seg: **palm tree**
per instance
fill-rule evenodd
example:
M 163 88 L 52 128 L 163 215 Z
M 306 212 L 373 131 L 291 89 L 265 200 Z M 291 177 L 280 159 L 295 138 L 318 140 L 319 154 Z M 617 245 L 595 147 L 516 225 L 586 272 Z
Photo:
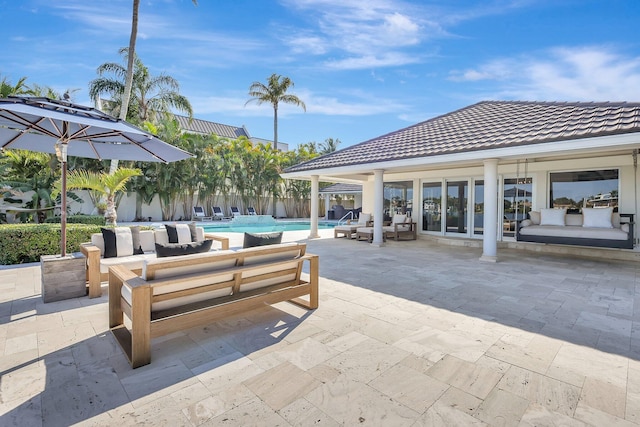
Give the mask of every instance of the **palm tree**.
M 21 77 L 15 85 L 10 82 L 7 77 L 3 77 L 0 81 L 0 97 L 5 98 L 12 95 L 22 95 L 31 94 L 31 91 L 27 85 L 25 84 L 27 77 Z
M 140 169 L 123 168 L 119 168 L 112 174 L 102 172 L 98 173 L 84 170 L 75 170 L 70 172 L 67 177 L 67 190 L 84 189 L 94 191 L 100 193 L 106 198 L 107 208 L 105 214 L 106 224 L 115 226 L 117 221 L 116 200 L 118 193 L 124 191 L 129 180 L 133 177 L 141 175 Z M 55 198 L 61 190 L 61 185 L 58 181 L 52 195 Z
M 249 89 L 249 94 L 252 98 L 245 103 L 245 107 L 250 102 L 255 101 L 260 105 L 264 103 L 269 103 L 273 106 L 274 112 L 274 147 L 277 148 L 278 138 L 278 123 L 277 125 L 279 103 L 284 103 L 299 106 L 306 112 L 306 104 L 295 95 L 285 93 L 289 88 L 294 86 L 293 82 L 290 78 L 281 76 L 274 73 L 268 78 L 267 85 L 257 81 L 252 83 Z
M 336 151 L 341 142 L 337 137 L 335 140 L 332 138 L 328 138 L 323 141 L 325 142 L 320 144 L 320 154 L 322 155 L 330 153 Z
M 97 101 L 101 94 L 108 94 L 111 99 L 108 103 L 108 112 L 121 114 L 126 109 L 129 113 L 126 119 L 135 123 L 140 124 L 146 121 L 156 121 L 168 116 L 173 109 L 185 112 L 191 117 L 193 113 L 192 107 L 187 98 L 179 94 L 179 83 L 172 77 L 167 75 L 151 76 L 148 69 L 139 58 L 136 58 L 134 75 L 130 101 L 126 107 L 121 103 L 124 98 L 126 70 L 121 64 L 113 63 L 105 63 L 99 66 L 97 70 L 99 77 L 90 82 L 89 93 L 92 100 Z M 119 51 L 125 57 L 130 57 L 126 48 Z M 109 73 L 113 76 L 103 76 Z

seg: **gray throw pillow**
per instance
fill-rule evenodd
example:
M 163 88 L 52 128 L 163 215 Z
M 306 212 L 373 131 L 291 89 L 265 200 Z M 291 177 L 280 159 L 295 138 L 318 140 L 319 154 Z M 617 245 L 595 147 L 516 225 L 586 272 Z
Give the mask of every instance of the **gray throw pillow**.
M 248 248 L 252 247 L 269 245 L 276 244 L 280 244 L 282 239 L 283 232 L 261 233 L 249 233 L 245 232 L 244 237 L 243 248 Z

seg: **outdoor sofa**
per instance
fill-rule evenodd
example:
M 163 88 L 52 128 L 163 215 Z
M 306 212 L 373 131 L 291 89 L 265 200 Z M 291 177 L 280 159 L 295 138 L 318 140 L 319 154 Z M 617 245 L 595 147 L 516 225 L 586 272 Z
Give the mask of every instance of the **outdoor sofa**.
M 306 253 L 306 243 L 286 243 L 231 251 L 227 250 L 175 257 L 151 259 L 144 260 L 141 272 L 136 272 L 122 265 L 111 266 L 109 276 L 109 322 L 111 330 L 134 369 L 151 362 L 151 339 L 177 331 L 211 323 L 217 320 L 279 302 L 289 301 L 308 309 L 318 308 L 319 256 Z M 308 280 L 301 277 L 304 261 L 309 262 Z M 130 320 L 125 325 L 124 316 Z M 308 299 L 300 298 L 308 294 Z
M 529 218 L 520 222 L 517 228 L 516 241 L 601 247 L 633 249 L 634 243 L 634 229 L 633 214 L 625 214 L 614 212 L 612 208 L 583 208 L 579 214 L 567 213 L 565 209 L 543 209 L 529 212 Z
M 209 233 L 205 233 L 203 228 L 190 224 L 176 224 L 150 230 L 140 230 L 138 226 L 130 227 L 116 227 L 111 229 L 105 228 L 102 233 L 94 233 L 91 237 L 91 241 L 81 244 L 80 249 L 86 258 L 87 267 L 86 274 L 89 290 L 89 298 L 101 297 L 101 283 L 108 280 L 109 267 L 117 264 L 122 265 L 134 271 L 140 272 L 143 266 L 144 260 L 156 259 L 158 247 L 162 251 L 181 251 L 185 253 L 200 251 L 205 249 L 209 250 L 215 241 L 224 250 L 229 248 L 229 239 Z M 110 229 L 115 235 L 115 242 L 111 237 Z M 212 241 L 207 249 L 205 240 Z M 110 242 L 105 246 L 105 235 Z M 114 254 L 113 246 L 114 242 L 116 246 L 116 251 Z M 173 232 L 170 240 L 168 232 Z M 170 243 L 171 239 L 176 243 Z

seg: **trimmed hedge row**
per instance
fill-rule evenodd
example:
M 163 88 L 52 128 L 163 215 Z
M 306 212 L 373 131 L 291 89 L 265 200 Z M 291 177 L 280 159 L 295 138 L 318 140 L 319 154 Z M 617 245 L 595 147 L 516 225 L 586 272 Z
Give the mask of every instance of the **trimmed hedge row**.
M 0 265 L 8 265 L 35 262 L 40 262 L 40 255 L 49 255 L 60 254 L 61 230 L 61 224 L 1 224 L 0 229 Z M 91 234 L 101 232 L 99 225 L 79 224 L 67 224 L 67 253 L 79 252 L 80 244 L 91 240 Z
M 105 225 L 105 217 L 100 215 L 69 215 L 67 218 L 67 223 L 69 224 L 71 223 L 88 224 L 103 226 Z M 61 224 L 61 216 L 53 216 L 46 219 L 44 223 L 54 223 Z

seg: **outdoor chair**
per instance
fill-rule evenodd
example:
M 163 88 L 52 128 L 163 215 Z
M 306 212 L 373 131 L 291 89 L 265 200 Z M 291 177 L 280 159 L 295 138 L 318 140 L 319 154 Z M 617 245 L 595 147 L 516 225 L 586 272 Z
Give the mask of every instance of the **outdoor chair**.
M 358 228 L 372 226 L 371 214 L 365 213 L 361 213 L 357 223 L 348 223 L 344 225 L 337 225 L 334 229 L 334 238 L 338 238 L 340 234 L 345 236 L 343 237 L 354 238 L 355 234 Z
M 241 213 L 237 206 L 231 206 L 230 208 L 232 217 L 239 216 L 241 215 Z
M 228 217 L 225 217 L 224 213 L 221 207 L 217 206 L 213 206 L 212 208 L 213 218 L 214 220 L 219 219 L 219 220 L 228 219 Z
M 212 217 L 211 216 L 207 216 L 205 211 L 203 207 L 199 206 L 194 206 L 193 208 L 192 221 L 211 221 Z
M 402 237 L 407 237 L 411 240 L 416 240 L 417 236 L 416 223 L 411 220 L 412 219 L 405 214 L 394 214 L 390 225 L 383 226 L 383 233 L 384 237 L 388 237 L 397 241 Z
M 257 214 L 254 208 L 252 207 L 248 207 L 247 209 L 248 215 L 257 215 Z

